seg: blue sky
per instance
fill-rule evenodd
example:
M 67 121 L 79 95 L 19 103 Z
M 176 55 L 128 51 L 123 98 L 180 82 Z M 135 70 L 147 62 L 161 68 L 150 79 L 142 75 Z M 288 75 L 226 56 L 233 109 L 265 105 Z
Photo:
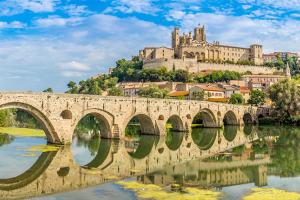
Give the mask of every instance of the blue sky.
M 204 24 L 207 28 L 208 41 L 217 40 L 224 44 L 238 45 L 247 47 L 254 42 L 263 44 L 265 52 L 280 51 L 289 51 L 300 52 L 300 0 L 183 0 L 68 0 L 0 0 L 0 90 L 19 91 L 40 91 L 48 87 L 53 87 L 55 91 L 62 92 L 66 90 L 66 84 L 71 80 L 78 81 L 100 73 L 107 72 L 108 67 L 113 66 L 116 60 L 120 58 L 129 58 L 145 46 L 170 46 L 170 33 L 174 26 L 180 27 L 184 33 L 192 30 L 198 24 Z

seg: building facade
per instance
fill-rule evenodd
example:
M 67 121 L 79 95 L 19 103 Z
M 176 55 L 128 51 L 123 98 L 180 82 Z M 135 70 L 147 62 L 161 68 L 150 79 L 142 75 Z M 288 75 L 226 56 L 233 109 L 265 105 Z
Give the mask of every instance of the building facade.
M 194 30 L 194 34 L 191 33 L 187 34 L 180 35 L 180 31 L 179 28 L 174 28 L 171 39 L 172 39 L 172 48 L 162 47 L 147 47 L 139 52 L 140 59 L 144 61 L 156 59 L 194 59 L 198 62 L 206 62 L 208 61 L 221 63 L 226 61 L 232 63 L 240 63 L 244 62 L 253 63 L 253 65 L 263 65 L 263 50 L 262 45 L 257 44 L 253 44 L 248 48 L 239 47 L 226 45 L 222 45 L 218 42 L 209 43 L 206 38 L 206 34 L 205 27 L 198 26 Z

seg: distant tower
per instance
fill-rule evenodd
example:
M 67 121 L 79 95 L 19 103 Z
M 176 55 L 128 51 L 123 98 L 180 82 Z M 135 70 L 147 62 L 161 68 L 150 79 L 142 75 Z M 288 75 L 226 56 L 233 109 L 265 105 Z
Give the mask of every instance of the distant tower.
M 206 42 L 206 37 L 205 28 L 204 26 L 202 27 L 201 28 L 199 24 L 198 27 L 197 26 L 194 30 L 194 40 L 198 41 L 199 42 Z
M 285 69 L 285 75 L 288 80 L 292 79 L 291 78 L 291 74 L 289 65 L 287 62 L 287 65 Z
M 174 48 L 174 49 L 178 47 L 179 47 L 180 39 L 179 32 L 180 32 L 179 28 L 175 27 L 172 33 L 172 48 Z

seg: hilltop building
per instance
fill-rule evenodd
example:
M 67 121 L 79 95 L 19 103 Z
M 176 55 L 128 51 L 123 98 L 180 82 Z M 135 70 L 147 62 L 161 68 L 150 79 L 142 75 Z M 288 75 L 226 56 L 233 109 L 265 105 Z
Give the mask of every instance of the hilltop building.
M 247 48 L 220 44 L 220 42 L 216 41 L 212 43 L 208 42 L 206 36 L 206 31 L 204 26 L 199 26 L 194 29 L 194 33 L 190 32 L 191 33 L 180 35 L 180 28 L 175 28 L 171 34 L 172 48 L 166 47 L 147 47 L 139 51 L 139 59 L 143 61 L 144 65 L 144 68 L 150 68 L 165 67 L 169 70 L 183 69 L 188 71 L 191 73 L 197 73 L 201 71 L 212 70 L 229 70 L 241 72 L 251 71 L 252 73 L 257 74 L 262 73 L 271 74 L 276 70 L 261 66 L 264 64 L 263 55 L 263 47 L 259 44 L 253 44 L 248 47 Z
M 299 63 L 300 59 L 300 57 L 298 53 L 292 52 L 272 52 L 274 53 L 263 54 L 263 59 L 264 63 L 276 62 L 278 57 L 282 59 L 284 61 L 290 58 L 291 58 L 295 57 Z

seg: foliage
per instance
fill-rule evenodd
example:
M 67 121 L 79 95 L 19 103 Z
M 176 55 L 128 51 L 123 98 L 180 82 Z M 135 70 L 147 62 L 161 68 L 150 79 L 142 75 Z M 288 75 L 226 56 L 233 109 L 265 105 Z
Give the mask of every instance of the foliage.
M 0 127 L 8 127 L 13 125 L 15 121 L 15 110 L 11 109 L 3 109 L 5 110 L 0 110 Z
M 250 97 L 248 101 L 249 104 L 259 106 L 259 105 L 263 105 L 265 102 L 266 95 L 263 91 L 259 90 L 251 90 L 250 95 Z
M 240 94 L 234 93 L 236 94 L 232 94 L 229 100 L 229 103 L 232 104 L 244 104 L 245 101 L 242 95 Z
M 241 78 L 241 74 L 237 72 L 231 71 L 225 70 L 227 71 L 214 71 L 211 73 L 204 76 L 201 76 L 195 77 L 196 81 L 200 83 L 206 83 L 223 82 L 227 82 L 231 80 L 236 80 Z
M 52 88 L 48 88 L 42 91 L 45 93 L 53 93 L 53 89 Z
M 199 90 L 201 91 L 195 91 L 192 93 L 191 100 L 201 100 L 199 101 L 204 100 L 205 93 L 204 90 Z
M 115 87 L 111 87 L 108 91 L 108 95 L 111 96 L 123 96 L 123 90 L 121 88 L 117 87 L 113 86 Z
M 169 92 L 167 89 L 160 89 L 158 86 L 154 85 L 150 85 L 150 86 L 142 88 L 139 90 L 139 94 L 141 97 L 152 98 L 165 98 Z
M 296 81 L 290 80 L 284 80 L 284 81 L 274 84 L 270 87 L 268 91 L 270 99 L 272 100 L 274 108 L 275 108 L 278 113 L 278 116 L 281 116 L 281 118 L 288 119 L 289 117 L 296 116 L 300 111 L 300 91 L 295 82 Z
M 14 141 L 15 137 L 7 134 L 1 134 L 0 132 L 0 147 L 6 145 L 7 145 Z
M 276 68 L 280 70 L 281 69 L 285 69 L 287 64 L 289 65 L 291 72 L 292 75 L 295 75 L 300 73 L 300 64 L 298 62 L 296 57 L 288 57 L 288 58 L 283 60 L 278 54 L 276 60 L 277 61 L 267 63 L 265 64 L 266 66 Z

